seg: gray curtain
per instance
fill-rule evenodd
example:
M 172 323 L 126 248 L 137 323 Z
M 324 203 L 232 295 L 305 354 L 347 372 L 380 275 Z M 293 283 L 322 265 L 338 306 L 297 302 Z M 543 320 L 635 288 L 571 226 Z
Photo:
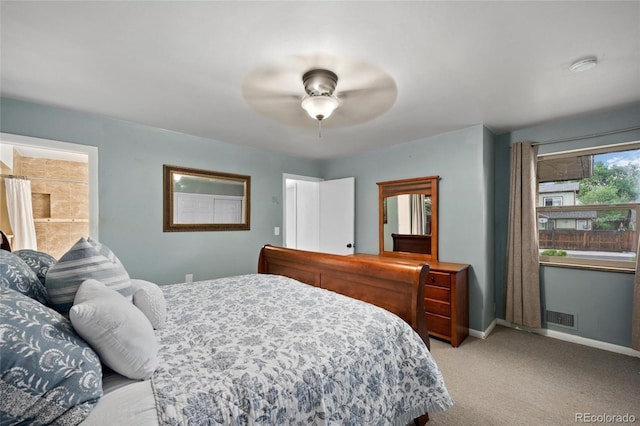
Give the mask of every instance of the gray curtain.
M 410 194 L 411 214 L 411 234 L 416 235 L 420 235 L 425 234 L 425 195 L 421 194 Z
M 636 259 L 636 267 L 634 285 L 632 313 L 632 348 L 636 350 L 640 351 L 640 240 L 638 243 Z
M 541 327 L 541 312 L 539 270 L 539 259 L 536 206 L 537 200 L 537 181 L 536 177 L 537 153 L 537 146 L 527 142 L 513 144 L 511 148 L 511 166 L 507 261 L 505 301 L 505 320 L 523 326 L 537 328 Z

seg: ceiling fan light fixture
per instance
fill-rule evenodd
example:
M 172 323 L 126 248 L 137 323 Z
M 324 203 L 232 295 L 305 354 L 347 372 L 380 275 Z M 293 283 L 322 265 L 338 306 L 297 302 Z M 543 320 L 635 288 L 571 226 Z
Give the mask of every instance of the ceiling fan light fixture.
M 328 118 L 339 105 L 339 101 L 335 96 L 327 95 L 316 95 L 314 96 L 307 96 L 303 98 L 301 105 L 304 110 L 308 113 L 311 118 L 321 121 Z

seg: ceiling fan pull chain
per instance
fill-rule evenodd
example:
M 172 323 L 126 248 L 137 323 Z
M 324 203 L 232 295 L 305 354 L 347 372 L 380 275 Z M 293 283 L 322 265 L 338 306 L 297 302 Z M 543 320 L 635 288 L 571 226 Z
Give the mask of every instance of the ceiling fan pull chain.
M 319 130 L 319 140 L 322 136 L 321 135 L 321 130 L 322 130 L 321 126 L 322 120 L 318 120 Z

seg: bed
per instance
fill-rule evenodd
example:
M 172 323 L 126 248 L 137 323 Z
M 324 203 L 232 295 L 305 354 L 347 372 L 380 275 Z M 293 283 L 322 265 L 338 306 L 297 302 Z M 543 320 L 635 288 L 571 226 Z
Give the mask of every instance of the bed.
M 420 318 L 420 294 L 419 276 L 424 273 L 423 267 L 376 265 L 347 256 L 322 255 L 274 247 L 265 247 L 261 250 L 258 269 L 261 273 L 160 287 L 167 307 L 164 327 L 154 330 L 157 341 L 157 363 L 150 380 L 131 380 L 102 366 L 101 396 L 82 421 L 82 425 L 129 424 L 143 425 L 268 424 L 404 425 L 418 419 L 424 420 L 425 413 L 446 410 L 453 403 L 440 373 L 425 344 L 426 328 Z M 351 296 L 377 294 L 369 303 L 339 294 L 341 286 Z M 386 282 L 396 283 L 400 288 L 390 297 Z M 308 283 L 284 275 L 302 275 Z M 299 263 L 300 256 L 308 258 L 307 266 Z M 367 291 L 368 278 L 374 283 Z M 388 305 L 383 309 L 371 304 Z

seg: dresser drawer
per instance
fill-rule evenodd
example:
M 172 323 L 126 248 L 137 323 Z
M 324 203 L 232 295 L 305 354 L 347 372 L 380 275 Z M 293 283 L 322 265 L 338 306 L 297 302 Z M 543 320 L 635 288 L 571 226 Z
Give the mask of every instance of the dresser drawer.
M 450 275 L 445 273 L 435 272 L 431 271 L 427 277 L 426 284 L 431 285 L 445 287 L 450 288 Z
M 427 322 L 427 326 L 429 333 L 433 333 L 441 336 L 450 337 L 451 333 L 451 322 L 450 318 L 445 317 L 428 313 L 426 315 Z
M 428 313 L 436 314 L 448 317 L 450 317 L 451 313 L 451 308 L 450 303 L 440 301 L 431 299 L 425 299 L 424 303 L 425 311 Z
M 425 285 L 425 299 L 432 299 L 443 302 L 449 303 L 451 294 L 450 290 L 446 288 L 429 285 Z

